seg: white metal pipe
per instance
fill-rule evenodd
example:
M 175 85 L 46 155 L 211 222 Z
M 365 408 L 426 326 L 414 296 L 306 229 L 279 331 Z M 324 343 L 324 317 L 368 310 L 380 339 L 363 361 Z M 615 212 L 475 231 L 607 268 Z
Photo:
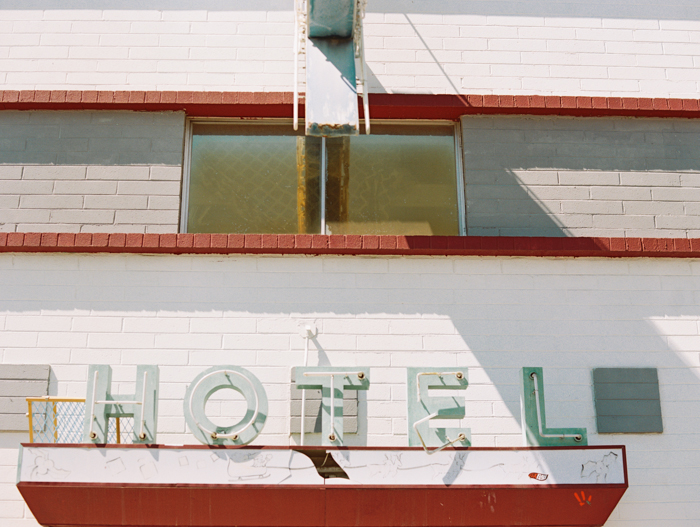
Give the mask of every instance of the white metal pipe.
M 365 131 L 368 136 L 370 133 L 370 120 L 369 99 L 369 95 L 366 80 L 366 67 L 364 47 L 363 27 L 360 30 L 360 61 L 362 81 L 363 91 L 362 97 L 363 99 L 364 116 L 365 124 Z
M 440 451 L 456 442 L 460 441 L 464 441 L 466 438 L 465 434 L 461 433 L 458 436 L 455 440 L 450 440 L 448 436 L 448 440 L 445 444 L 432 450 L 429 450 L 422 437 L 417 426 L 438 416 L 440 412 L 435 412 L 415 422 L 413 425 L 414 430 L 418 436 L 424 450 L 430 455 Z
M 121 405 L 130 404 L 141 405 L 142 403 L 138 401 L 128 400 L 130 401 L 124 400 L 126 401 L 112 400 L 107 400 L 103 401 L 95 401 L 95 404 L 116 405 Z
M 564 438 L 568 437 L 573 438 L 577 441 L 581 441 L 583 437 L 579 434 L 545 434 L 543 430 L 541 414 L 539 393 L 538 386 L 538 378 L 536 373 L 532 372 L 530 375 L 534 382 L 534 388 L 536 403 L 536 409 L 538 425 L 538 431 L 540 436 L 546 438 Z
M 320 202 L 321 221 L 320 234 L 326 234 L 326 187 L 327 167 L 326 144 L 326 137 L 322 136 L 321 153 L 321 198 Z
M 97 385 L 98 377 L 98 372 L 97 369 L 94 373 L 93 382 L 93 388 L 91 410 L 91 416 L 89 432 L 89 438 L 94 439 L 96 435 L 93 429 L 94 422 L 96 418 L 95 414 L 96 394 Z
M 346 377 L 352 375 L 358 375 L 360 379 L 364 378 L 364 372 L 360 371 L 354 372 L 345 372 L 341 371 L 339 372 L 306 372 L 302 375 L 307 376 L 329 376 L 342 375 Z
M 330 376 L 331 382 L 330 390 L 331 394 L 330 409 L 331 433 L 329 436 L 329 440 L 334 441 L 336 440 L 335 428 L 334 423 L 334 376 L 332 375 Z
M 334 423 L 334 377 L 341 374 L 344 378 L 350 375 L 357 375 L 359 379 L 363 379 L 365 376 L 364 372 L 359 371 L 357 372 L 305 372 L 303 376 L 329 376 L 331 381 L 330 384 L 331 396 L 330 407 L 331 429 L 331 433 L 329 436 L 330 441 L 335 441 L 336 437 Z
M 295 0 L 295 22 L 294 45 L 293 49 L 294 59 L 294 67 L 293 71 L 294 75 L 294 96 L 293 103 L 294 107 L 293 110 L 293 129 L 298 131 L 298 66 L 299 44 L 299 26 L 300 22 L 299 17 L 299 0 Z
M 141 411 L 140 429 L 139 438 L 144 440 L 146 436 L 144 431 L 145 425 L 145 404 L 146 400 L 147 378 L 148 373 L 146 370 L 144 373 L 142 392 Z
M 302 447 L 304 445 L 305 429 L 305 417 L 306 395 L 306 390 L 302 388 L 301 411 L 301 432 L 300 443 Z M 311 332 L 311 328 L 308 326 L 306 327 L 305 342 L 304 367 L 308 366 L 309 339 L 310 339 L 309 333 Z

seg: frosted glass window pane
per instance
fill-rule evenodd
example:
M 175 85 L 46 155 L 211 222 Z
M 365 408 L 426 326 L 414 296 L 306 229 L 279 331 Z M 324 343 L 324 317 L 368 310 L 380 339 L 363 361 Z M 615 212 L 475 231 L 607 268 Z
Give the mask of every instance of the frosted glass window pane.
M 371 135 L 328 139 L 327 230 L 334 234 L 452 235 L 459 235 L 457 188 L 453 126 L 431 126 L 373 127 Z
M 309 139 L 289 134 L 289 127 L 254 125 L 193 125 L 187 232 L 224 233 L 291 233 L 320 231 L 319 198 L 319 166 L 317 160 L 310 169 L 305 158 L 317 159 L 319 155 L 320 139 Z M 314 150 L 307 156 L 308 149 Z
M 292 133 L 289 126 L 254 124 L 197 124 L 193 125 L 187 230 L 192 232 L 283 233 L 319 233 L 321 223 L 321 202 L 320 183 L 321 139 Z M 375 125 L 370 136 L 327 138 L 326 225 L 328 234 L 391 234 L 458 235 L 459 228 L 454 139 L 454 127 L 450 125 L 397 126 Z

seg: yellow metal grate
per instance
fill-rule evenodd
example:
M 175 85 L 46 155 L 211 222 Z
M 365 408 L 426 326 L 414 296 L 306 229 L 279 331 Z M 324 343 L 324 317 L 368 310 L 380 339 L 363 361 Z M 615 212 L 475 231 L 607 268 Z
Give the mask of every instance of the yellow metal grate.
M 27 398 L 30 442 L 35 443 L 82 443 L 84 421 L 85 415 L 85 399 L 46 396 L 46 397 Z M 127 417 L 109 419 L 108 443 L 132 443 L 133 431 L 133 418 Z

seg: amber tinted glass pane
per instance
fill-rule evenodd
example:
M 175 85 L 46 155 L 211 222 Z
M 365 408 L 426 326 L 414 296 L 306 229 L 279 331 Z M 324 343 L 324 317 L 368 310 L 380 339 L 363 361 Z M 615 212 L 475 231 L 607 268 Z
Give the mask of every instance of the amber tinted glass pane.
M 459 235 L 459 227 L 453 126 L 437 126 L 372 127 L 372 136 L 361 135 L 356 137 L 328 139 L 327 230 L 334 234 L 388 234 Z
M 283 233 L 320 232 L 319 200 L 319 168 L 318 161 L 320 140 L 290 135 L 289 127 L 246 125 L 194 125 L 193 129 L 188 212 L 188 232 Z

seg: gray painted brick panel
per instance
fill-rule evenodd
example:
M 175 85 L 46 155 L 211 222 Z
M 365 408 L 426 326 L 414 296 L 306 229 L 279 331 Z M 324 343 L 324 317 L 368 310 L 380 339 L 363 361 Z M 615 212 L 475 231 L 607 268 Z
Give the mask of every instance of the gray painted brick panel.
M 669 216 L 661 215 L 656 218 L 656 224 L 658 228 L 663 229 L 700 229 L 700 216 Z
M 34 181 L 12 180 L 3 180 L 0 184 L 0 195 L 9 194 L 17 194 L 21 195 L 32 194 L 42 194 L 40 195 L 52 194 L 54 185 L 54 181 Z
M 562 212 L 566 214 L 574 214 L 578 213 L 589 214 L 623 214 L 623 209 L 622 202 L 618 201 L 610 201 L 592 200 L 580 201 L 562 201 Z
M 16 397 L 0 397 L 0 415 L 5 414 L 20 414 L 23 416 L 25 415 L 28 409 L 28 405 L 25 397 L 14 396 Z
M 149 180 L 150 167 L 146 166 L 89 166 L 87 172 L 87 179 L 106 180 L 116 180 L 120 181 L 127 180 Z
M 77 224 L 96 223 L 111 224 L 114 222 L 115 212 L 111 210 L 100 211 L 92 210 L 55 210 L 51 212 L 50 221 L 53 223 Z
M 77 195 L 27 195 L 21 197 L 19 207 L 30 209 L 77 209 L 82 208 L 84 199 L 83 196 Z
M 93 233 L 110 233 L 114 232 L 123 233 L 143 233 L 147 232 L 147 226 L 143 225 L 130 223 L 131 224 L 89 224 L 77 225 L 73 226 L 77 229 L 75 232 Z M 175 230 L 171 230 L 169 231 L 162 231 L 165 232 L 178 232 Z
M 691 213 L 686 211 L 686 204 L 679 202 L 637 201 L 624 201 L 623 206 L 626 214 L 637 215 L 682 215 Z
M 170 211 L 152 210 L 136 210 L 126 211 L 116 210 L 115 224 L 120 224 L 139 223 L 153 225 L 171 225 L 177 223 L 179 216 L 179 210 Z
M 17 232 L 64 232 L 75 233 L 80 232 L 81 225 L 72 225 L 52 223 L 44 223 L 40 222 L 32 223 L 24 223 L 20 222 L 15 224 L 12 232 L 16 231 Z M 94 232 L 92 231 L 82 231 L 85 232 Z
M 56 194 L 75 194 L 79 195 L 98 194 L 116 194 L 118 182 L 106 181 L 55 181 L 54 192 Z
M 580 171 L 582 172 L 572 171 L 566 171 L 564 172 L 559 172 L 559 183 L 563 185 L 620 185 L 620 174 L 616 172 Z
M 179 231 L 179 227 L 176 223 L 172 225 L 145 225 L 145 232 L 150 233 L 176 233 Z
M 692 216 L 700 215 L 700 203 L 688 202 L 682 204 L 685 210 L 685 213 L 689 215 L 694 215 Z M 680 203 L 676 204 L 680 205 Z
M 652 199 L 651 192 L 651 188 L 647 187 L 601 187 L 595 186 L 590 188 L 591 194 L 591 199 L 596 200 L 617 200 L 640 201 L 649 201 Z
M 682 186 L 687 187 L 700 187 L 700 174 L 681 174 L 681 182 Z
M 30 180 L 34 179 L 41 180 L 76 180 L 85 179 L 86 175 L 86 166 L 25 166 L 22 176 L 22 180 Z
M 593 227 L 596 228 L 621 229 L 646 229 L 650 232 L 654 232 L 655 226 L 654 217 L 650 216 L 613 215 L 593 215 Z
M 44 380 L 48 381 L 51 369 L 50 365 L 28 364 L 30 365 L 20 364 L 2 364 L 0 367 L 0 380 Z
M 180 202 L 179 196 L 150 196 L 148 199 L 148 208 L 155 210 L 179 210 Z
M 17 180 L 21 179 L 22 173 L 22 166 L 11 166 L 13 165 L 6 166 L 0 165 L 0 180 L 10 179 L 13 180 Z M 0 143 L 0 151 L 2 150 L 2 146 Z
M 19 207 L 20 195 L 0 195 L 0 209 L 14 209 Z
M 305 430 L 305 434 L 322 433 L 322 420 L 317 416 L 307 418 L 304 420 Z M 343 428 L 344 434 L 357 434 L 358 430 L 358 422 L 356 417 L 343 417 Z M 301 417 L 290 417 L 290 433 L 295 434 L 299 434 L 300 432 Z
M 0 431 L 28 431 L 28 420 L 26 416 L 21 414 L 0 414 Z
M 698 227 L 693 217 L 698 209 L 691 204 L 700 203 L 700 123 L 694 121 L 615 118 L 577 119 L 549 117 L 469 117 L 462 118 L 468 233 L 473 235 L 576 236 L 596 236 L 689 237 Z M 670 203 L 688 204 L 684 210 Z M 649 206 L 637 206 L 633 202 L 647 202 Z
M 147 208 L 149 198 L 147 196 L 135 195 L 126 196 L 118 195 L 89 195 L 85 197 L 85 209 L 112 209 L 117 210 L 121 209 L 134 210 L 138 210 Z
M 652 188 L 652 199 L 658 201 L 700 201 L 700 188 Z
M 39 111 L 28 113 L 7 111 L 0 113 L 0 164 L 0 208 L 0 230 L 4 232 L 27 231 L 90 232 L 146 232 L 150 227 L 157 232 L 177 232 L 184 123 L 184 114 L 171 112 L 73 111 Z M 164 195 L 169 198 L 153 201 L 149 216 L 158 222 L 150 226 L 141 219 L 130 218 L 128 212 L 149 211 L 149 198 Z M 143 187 L 126 187 L 128 195 L 118 196 L 117 190 L 121 182 L 139 182 L 152 185 Z M 120 223 L 114 224 L 115 210 L 120 210 Z M 176 211 L 168 215 L 158 214 L 164 211 Z
M 3 397 L 37 397 L 47 395 L 48 379 L 43 381 L 25 380 L 3 380 L 0 383 L 0 396 Z
M 680 178 L 680 174 L 676 173 L 642 172 L 623 172 L 620 176 L 621 185 L 626 186 L 671 187 L 681 185 Z
M 125 194 L 156 195 L 177 196 L 180 192 L 180 181 L 146 181 L 142 182 L 138 181 L 120 181 L 118 188 L 118 194 Z
M 161 166 L 152 166 L 150 173 L 150 179 L 156 181 L 162 181 L 166 180 L 173 181 L 180 181 L 182 177 L 182 168 L 178 166 L 173 167 Z
M 34 223 L 50 223 L 50 210 L 32 209 L 7 209 L 5 210 L 0 210 L 0 224 Z

